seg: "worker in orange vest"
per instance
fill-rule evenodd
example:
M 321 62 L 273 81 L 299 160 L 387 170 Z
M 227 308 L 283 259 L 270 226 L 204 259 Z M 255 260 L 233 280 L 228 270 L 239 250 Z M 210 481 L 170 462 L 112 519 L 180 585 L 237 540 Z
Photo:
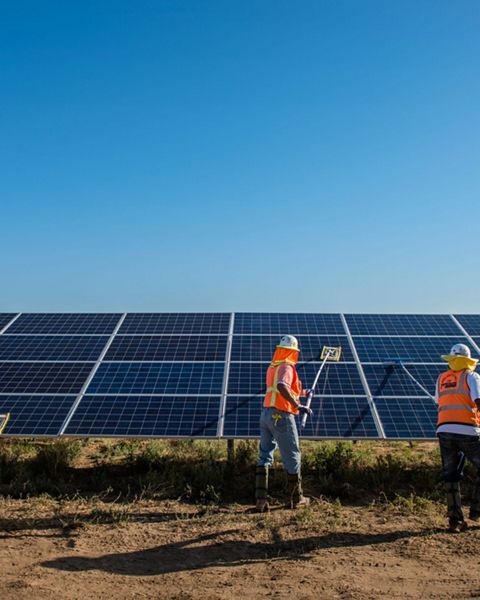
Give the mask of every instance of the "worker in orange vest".
M 283 465 L 288 477 L 288 489 L 291 507 L 307 506 L 311 500 L 303 496 L 301 480 L 301 456 L 297 426 L 294 417 L 299 414 L 313 414 L 310 408 L 301 405 L 300 398 L 308 395 L 309 391 L 303 389 L 295 367 L 298 361 L 299 351 L 297 339 L 291 335 L 285 335 L 281 339 L 275 350 L 274 356 L 266 374 L 266 390 L 260 422 L 260 436 L 259 459 L 257 464 L 255 493 L 256 501 L 256 510 L 262 512 L 268 509 L 267 495 L 268 487 L 268 469 L 273 463 L 274 450 L 279 447 Z
M 449 370 L 440 374 L 437 380 L 435 398 L 438 408 L 437 434 L 441 453 L 444 480 L 446 485 L 449 528 L 450 532 L 460 532 L 467 528 L 463 513 L 460 492 L 460 482 L 463 477 L 465 459 L 469 459 L 477 469 L 477 479 L 469 515 L 470 519 L 476 521 L 480 520 L 480 375 L 474 371 L 479 360 L 471 358 L 470 348 L 463 344 L 455 344 L 448 355 L 443 355 L 442 359 L 448 362 Z

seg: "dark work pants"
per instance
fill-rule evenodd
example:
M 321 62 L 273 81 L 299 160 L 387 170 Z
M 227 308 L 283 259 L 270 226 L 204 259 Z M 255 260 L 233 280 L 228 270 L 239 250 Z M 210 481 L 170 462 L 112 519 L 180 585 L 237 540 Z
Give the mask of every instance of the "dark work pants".
M 480 438 L 477 436 L 473 436 L 451 433 L 439 433 L 438 436 L 442 462 L 443 477 L 445 482 L 459 482 L 463 477 L 463 471 L 465 463 L 465 458 L 473 463 L 480 473 Z
M 458 521 L 464 521 L 460 492 L 460 482 L 463 477 L 463 472 L 466 458 L 473 463 L 477 470 L 477 479 L 471 506 L 470 513 L 471 519 L 475 513 L 480 513 L 480 438 L 477 436 L 473 436 L 451 433 L 438 433 L 442 464 L 443 478 L 446 484 L 448 516 Z

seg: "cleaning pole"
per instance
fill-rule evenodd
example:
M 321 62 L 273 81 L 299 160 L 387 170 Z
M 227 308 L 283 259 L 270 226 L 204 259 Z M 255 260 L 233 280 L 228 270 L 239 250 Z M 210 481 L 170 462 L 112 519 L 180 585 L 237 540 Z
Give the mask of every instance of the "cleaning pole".
M 407 362 L 414 362 L 406 358 L 393 358 L 387 357 L 389 358 L 385 358 L 383 362 L 390 366 L 400 366 L 407 375 L 425 394 L 433 400 L 435 400 L 434 396 L 430 392 L 411 374 L 407 368 L 404 363 Z
M 322 361 L 321 365 L 317 372 L 312 386 L 306 400 L 305 406 L 309 408 L 311 404 L 320 375 L 327 361 L 336 362 L 340 361 L 341 351 L 341 347 L 334 347 L 324 346 L 321 353 L 320 358 Z M 304 428 L 306 424 L 307 416 L 306 412 L 302 417 L 301 422 L 301 427 Z

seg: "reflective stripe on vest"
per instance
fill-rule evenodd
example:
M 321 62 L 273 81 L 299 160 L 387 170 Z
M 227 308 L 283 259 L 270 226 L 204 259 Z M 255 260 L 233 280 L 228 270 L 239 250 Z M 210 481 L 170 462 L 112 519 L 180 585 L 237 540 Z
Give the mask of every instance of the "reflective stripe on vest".
M 269 403 L 270 407 L 275 407 L 275 404 L 278 392 L 277 386 L 278 378 L 278 373 L 280 366 L 279 364 L 275 369 L 274 374 L 273 381 L 273 385 L 269 387 L 268 386 L 266 391 L 267 395 L 270 391 L 271 394 Z
M 437 426 L 448 423 L 451 423 L 474 426 L 475 427 L 480 426 L 480 414 L 475 402 L 471 398 L 470 391 L 467 378 L 468 374 L 468 370 L 456 371 L 449 370 L 439 375 L 437 384 L 438 402 L 438 417 Z

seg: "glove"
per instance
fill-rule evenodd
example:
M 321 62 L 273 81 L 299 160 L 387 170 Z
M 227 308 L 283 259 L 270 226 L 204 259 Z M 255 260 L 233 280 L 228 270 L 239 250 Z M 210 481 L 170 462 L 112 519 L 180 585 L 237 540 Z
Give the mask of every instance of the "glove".
M 304 397 L 308 397 L 310 393 L 314 393 L 314 388 L 309 389 L 307 388 L 303 390 L 303 395 Z
M 302 415 L 306 414 L 307 416 L 311 417 L 313 416 L 313 412 L 311 408 L 308 407 L 303 405 L 299 405 L 298 408 L 300 414 Z

